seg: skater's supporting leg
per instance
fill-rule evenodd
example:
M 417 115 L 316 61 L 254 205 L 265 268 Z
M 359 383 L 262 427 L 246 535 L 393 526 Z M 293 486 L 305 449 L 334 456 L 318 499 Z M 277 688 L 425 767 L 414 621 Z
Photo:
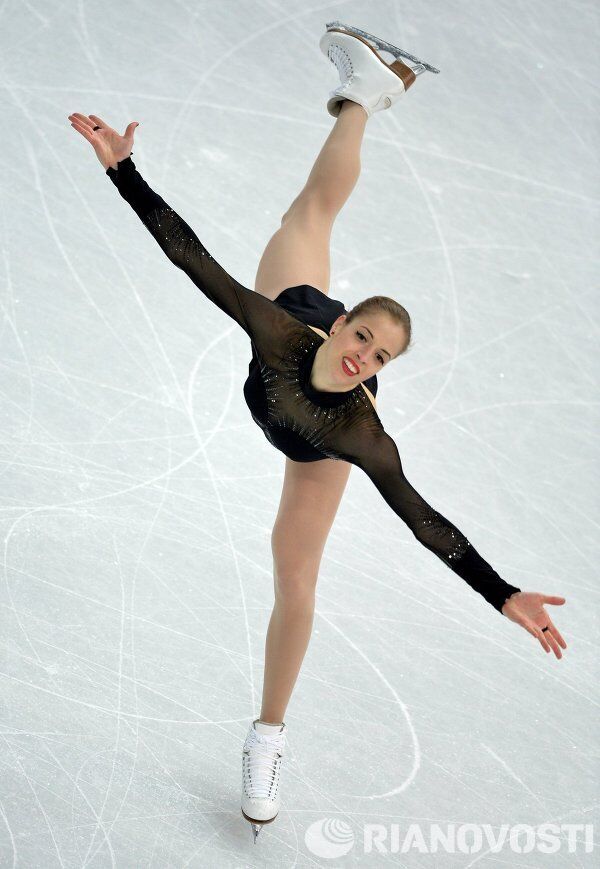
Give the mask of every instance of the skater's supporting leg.
M 285 474 L 280 504 L 271 539 L 274 571 L 275 603 L 268 630 L 265 651 L 265 669 L 260 719 L 269 722 L 284 722 L 284 717 L 310 638 L 314 613 L 315 590 L 323 551 L 352 467 L 349 463 L 330 459 L 309 463 L 299 463 L 286 458 Z
M 308 594 L 294 597 L 277 596 L 268 627 L 265 649 L 265 663 L 262 702 L 260 720 L 268 722 L 282 722 L 306 652 L 311 634 L 314 615 L 314 594 Z

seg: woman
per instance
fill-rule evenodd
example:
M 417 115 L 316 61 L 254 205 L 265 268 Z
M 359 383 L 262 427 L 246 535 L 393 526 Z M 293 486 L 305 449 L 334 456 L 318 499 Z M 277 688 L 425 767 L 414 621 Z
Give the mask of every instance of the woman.
M 334 221 L 359 178 L 361 142 L 368 117 L 395 104 L 424 70 L 438 71 L 366 32 L 335 22 L 328 25 L 319 45 L 340 72 L 341 85 L 330 93 L 326 108 L 337 119 L 299 196 L 293 202 L 262 255 L 253 292 L 239 284 L 212 257 L 188 225 L 144 182 L 130 157 L 136 121 L 121 136 L 97 116 L 70 115 L 72 126 L 88 140 L 121 196 L 130 204 L 171 261 L 185 271 L 201 292 L 243 327 L 251 341 L 253 355 L 243 393 L 254 419 L 270 442 L 286 455 L 284 484 L 272 536 L 275 600 L 266 640 L 264 683 L 260 718 L 251 723 L 244 745 L 242 811 L 253 826 L 255 841 L 260 825 L 274 820 L 280 806 L 279 781 L 285 738 L 284 716 L 312 631 L 315 589 L 322 553 L 353 464 L 365 471 L 388 503 L 421 542 L 505 616 L 520 625 L 560 659 L 566 644 L 542 605 L 566 603 L 564 598 L 520 590 L 501 579 L 456 527 L 426 502 L 405 478 L 395 442 L 385 431 L 376 410 L 377 374 L 407 350 L 411 336 L 410 315 L 390 297 L 373 296 L 346 312 L 342 303 L 329 298 L 329 241 Z M 381 55 L 387 50 L 397 59 L 389 65 Z M 398 58 L 402 56 L 415 62 L 410 67 Z

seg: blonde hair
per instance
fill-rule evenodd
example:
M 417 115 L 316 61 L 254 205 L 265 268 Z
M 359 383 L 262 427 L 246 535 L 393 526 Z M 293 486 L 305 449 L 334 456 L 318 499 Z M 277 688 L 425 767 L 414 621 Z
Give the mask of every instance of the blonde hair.
M 362 315 L 376 313 L 385 313 L 397 324 L 402 326 L 405 331 L 407 340 L 404 348 L 395 358 L 405 353 L 411 345 L 412 329 L 410 316 L 406 309 L 396 301 L 390 297 L 377 295 L 368 298 L 360 302 L 351 309 L 348 313 L 345 321 L 345 325 L 350 323 Z

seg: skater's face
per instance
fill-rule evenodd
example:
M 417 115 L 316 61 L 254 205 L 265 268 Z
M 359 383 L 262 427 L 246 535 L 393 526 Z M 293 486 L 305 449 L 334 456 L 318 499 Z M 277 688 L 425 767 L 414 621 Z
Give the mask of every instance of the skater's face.
M 332 383 L 338 383 L 348 389 L 378 373 L 403 351 L 408 340 L 404 327 L 393 320 L 384 312 L 360 315 L 349 323 L 346 323 L 346 315 L 341 315 L 332 325 L 327 343 L 328 368 Z M 356 372 L 351 375 L 347 373 L 344 357 L 351 361 Z

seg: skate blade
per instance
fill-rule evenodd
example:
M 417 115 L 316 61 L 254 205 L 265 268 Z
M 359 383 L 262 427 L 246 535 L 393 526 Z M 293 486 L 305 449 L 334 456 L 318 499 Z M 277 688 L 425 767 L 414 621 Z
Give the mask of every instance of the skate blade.
M 264 820 L 253 819 L 246 814 L 242 808 L 242 815 L 251 825 L 252 830 L 255 844 L 259 833 L 264 825 L 271 823 L 277 818 L 279 813 L 272 818 Z
M 346 25 L 339 21 L 334 21 L 326 24 L 327 31 L 334 29 L 338 29 L 350 34 L 357 35 L 372 42 L 381 50 L 388 51 L 396 57 L 403 57 L 417 64 L 418 68 L 413 71 L 418 75 L 426 70 L 438 74 L 440 70 L 425 62 L 413 55 L 382 39 L 351 25 Z

